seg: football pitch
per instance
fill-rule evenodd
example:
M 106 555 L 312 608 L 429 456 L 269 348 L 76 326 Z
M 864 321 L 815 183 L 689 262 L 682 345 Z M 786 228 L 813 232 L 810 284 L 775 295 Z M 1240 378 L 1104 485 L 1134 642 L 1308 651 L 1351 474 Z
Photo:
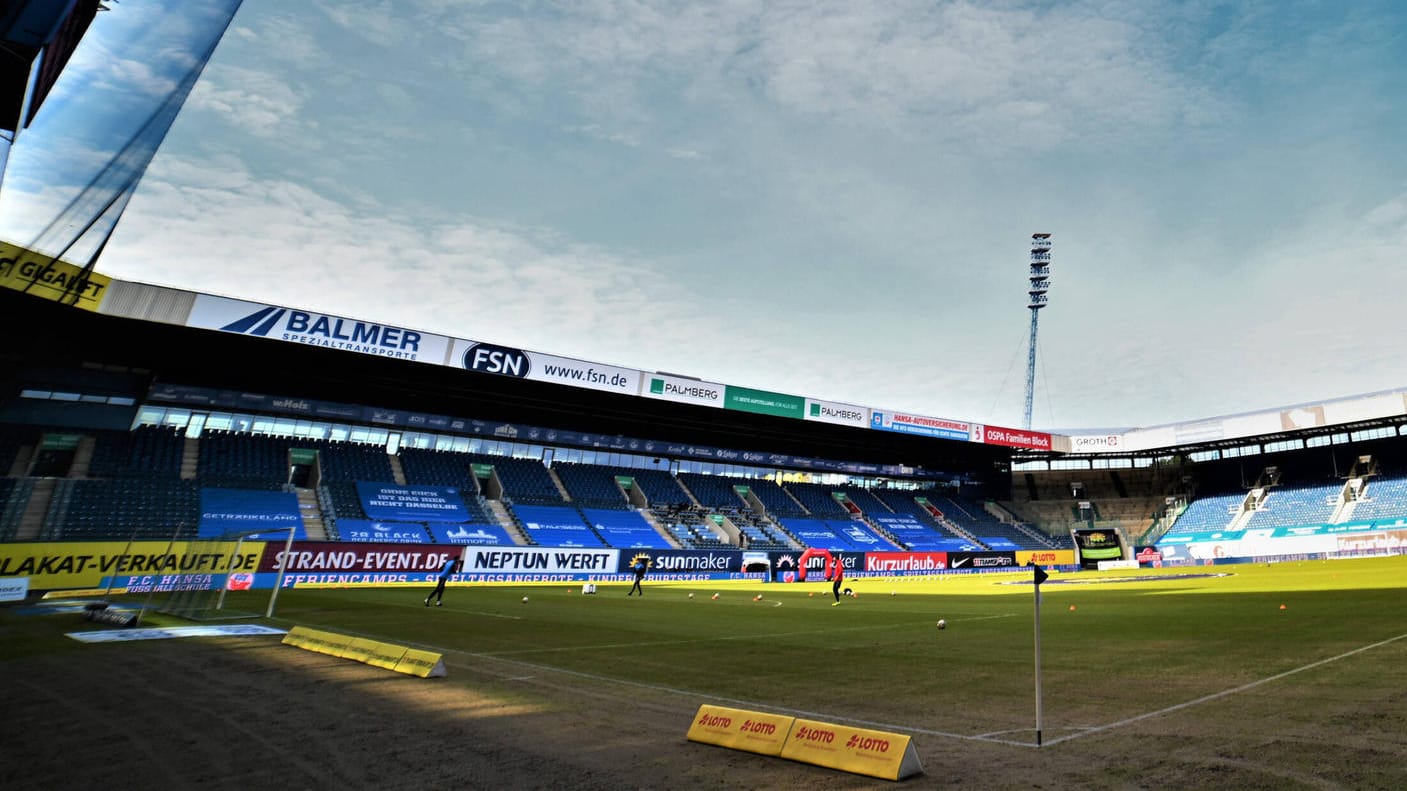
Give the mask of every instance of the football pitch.
M 561 672 L 696 696 L 702 702 L 798 714 L 908 733 L 1035 745 L 1035 596 L 1028 571 L 1010 573 L 846 580 L 855 593 L 834 607 L 830 583 L 645 583 L 644 596 L 627 596 L 628 584 L 600 584 L 595 595 L 582 595 L 580 584 L 470 585 L 448 589 L 443 607 L 424 607 L 421 588 L 297 590 L 281 594 L 277 615 L 288 622 L 432 648 L 454 664 L 500 664 L 506 672 Z M 1042 744 L 1068 740 L 1181 708 L 1202 706 L 1207 717 L 1235 716 L 1238 695 L 1264 685 L 1315 686 L 1328 694 L 1340 683 L 1388 694 L 1400 691 L 1407 648 L 1407 558 L 1396 558 L 1055 574 L 1041 588 Z
M 273 627 L 299 625 L 427 648 L 444 654 L 448 677 L 398 683 L 472 688 L 536 711 L 568 712 L 582 700 L 651 701 L 639 745 L 699 763 L 758 769 L 789 762 L 682 742 L 693 714 L 702 703 L 793 715 L 911 735 L 927 770 L 909 785 L 945 785 L 966 767 L 978 787 L 1094 787 L 1407 788 L 1407 557 L 1057 574 L 1041 587 L 1041 747 L 1036 744 L 1035 598 L 1029 571 L 920 578 L 860 578 L 846 581 L 856 594 L 834 607 L 829 583 L 644 583 L 644 596 L 627 596 L 628 583 L 599 584 L 595 595 L 582 595 L 580 583 L 450 586 L 441 608 L 424 606 L 425 587 L 291 589 L 280 592 Z M 591 737 L 554 730 L 548 719 L 535 727 L 542 754 L 560 757 L 591 748 Z M 777 782 L 693 774 L 665 785 L 760 787 Z M 231 594 L 230 606 L 262 611 L 269 591 Z M 836 773 L 809 767 L 789 775 L 801 786 Z

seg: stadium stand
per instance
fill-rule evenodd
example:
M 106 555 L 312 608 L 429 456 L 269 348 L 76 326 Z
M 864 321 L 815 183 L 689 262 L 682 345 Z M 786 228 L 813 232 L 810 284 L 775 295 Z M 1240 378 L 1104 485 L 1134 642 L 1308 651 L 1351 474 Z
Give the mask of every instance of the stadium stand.
M 1355 521 L 1392 521 L 1407 516 L 1407 475 L 1397 475 L 1390 474 L 1369 478 L 1360 493 L 1359 498 L 1349 513 L 1349 518 Z
M 694 497 L 703 506 L 714 509 L 738 509 L 747 507 L 747 503 L 738 493 L 734 487 L 739 485 L 750 486 L 751 482 L 745 479 L 697 473 L 679 472 L 677 479 Z
M 1188 535 L 1214 532 L 1227 529 L 1239 513 L 1241 505 L 1247 496 L 1245 492 L 1211 495 L 1193 500 L 1174 522 L 1167 535 Z
M 855 505 L 861 513 L 867 516 L 875 514 L 888 514 L 893 513 L 892 509 L 875 495 L 871 490 L 857 486 L 847 485 L 836 488 L 846 495 L 849 501 Z
M 1269 489 L 1244 525 L 1245 529 L 1315 524 L 1329 522 L 1337 508 L 1344 485 L 1340 480 L 1326 484 L 1313 484 L 1309 483 L 1278 485 Z
M 468 454 L 454 451 L 402 447 L 398 453 L 406 484 L 414 485 L 451 486 L 467 492 L 478 492 L 479 485 L 472 468 L 472 462 Z
M 200 517 L 200 498 L 198 488 L 193 481 L 131 478 L 114 480 L 66 479 L 57 482 L 40 537 L 44 540 L 109 540 L 133 538 L 142 539 L 184 539 L 196 536 Z
M 207 430 L 201 435 L 197 476 L 203 485 L 224 488 L 247 489 L 280 489 L 290 480 L 289 457 L 290 438 L 247 434 L 218 430 Z
M 140 426 L 129 432 L 111 431 L 94 432 L 95 442 L 87 471 L 88 477 L 99 478 L 138 477 L 158 477 L 179 478 L 184 447 L 184 432 L 170 427 Z
M 641 470 L 633 470 L 635 482 L 649 506 L 694 507 L 695 503 L 691 496 L 669 472 L 661 470 Z
M 561 492 L 548 469 L 540 460 L 483 454 L 465 454 L 471 463 L 493 468 L 493 476 L 501 490 L 502 498 L 515 504 L 532 505 L 560 505 L 565 502 Z
M 943 551 L 973 546 L 969 542 L 944 531 L 938 530 L 934 525 L 923 522 L 919 516 L 912 514 L 880 514 L 869 517 L 890 533 L 908 549 L 916 551 Z
M 33 488 L 33 483 L 30 479 L 16 478 L 0 478 L 0 541 L 9 541 L 15 538 L 31 493 Z
M 337 520 L 344 519 L 365 520 L 369 518 L 363 507 L 361 496 L 354 481 L 330 481 L 318 485 L 319 500 L 322 504 L 324 518 L 334 524 Z
M 776 525 L 770 522 L 763 516 L 751 513 L 737 513 L 730 518 L 743 537 L 742 548 L 756 550 L 790 550 L 798 547 L 786 539 Z
M 763 478 L 753 478 L 748 484 L 752 493 L 764 507 L 769 515 L 774 518 L 787 516 L 796 517 L 804 517 L 809 515 L 808 511 L 779 485 L 771 480 Z
M 894 544 L 876 533 L 863 523 L 786 517 L 779 520 L 795 538 L 805 546 L 824 549 L 854 551 L 888 551 L 898 549 Z
M 536 545 L 554 547 L 592 547 L 605 546 L 605 542 L 592 526 L 586 523 L 579 512 L 572 508 L 563 506 L 530 505 L 513 504 L 511 511 L 529 539 Z
M 391 483 L 397 482 L 385 446 L 325 440 L 299 440 L 292 444 L 300 448 L 317 450 L 319 482 L 368 482 Z
M 708 525 L 709 517 L 693 508 L 675 505 L 654 507 L 650 510 L 658 523 L 675 538 L 684 549 L 716 549 L 729 547 L 727 543 Z
M 551 467 L 575 504 L 583 508 L 620 510 L 628 508 L 630 504 L 623 489 L 617 480 L 618 476 L 633 478 L 630 470 L 600 465 L 557 462 Z
M 592 526 L 607 546 L 619 548 L 648 548 L 667 549 L 672 548 L 668 541 L 648 522 L 638 513 L 630 510 L 585 508 L 582 512 L 588 524 Z
M 21 451 L 34 445 L 38 434 L 37 430 L 28 426 L 0 425 L 0 474 L 11 475 L 15 477 L 23 477 L 28 470 L 22 469 L 15 469 L 21 457 Z
M 781 487 L 806 509 L 809 514 L 818 518 L 835 517 L 849 517 L 852 513 L 834 497 L 834 492 L 840 491 L 843 487 L 814 483 L 789 483 Z

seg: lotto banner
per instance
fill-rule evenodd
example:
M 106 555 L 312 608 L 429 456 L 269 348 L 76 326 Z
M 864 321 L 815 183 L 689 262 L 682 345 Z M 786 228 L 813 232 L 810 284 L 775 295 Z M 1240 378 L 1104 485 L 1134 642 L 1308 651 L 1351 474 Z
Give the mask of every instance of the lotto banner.
M 889 780 L 899 780 L 924 772 L 909 736 L 900 734 L 814 721 L 798 718 L 794 722 L 781 754 L 782 758 Z
M 711 705 L 702 704 L 695 716 L 686 737 L 690 741 L 716 745 L 726 748 L 774 756 L 780 755 L 794 721 L 794 717 Z
M 237 542 L 185 542 L 147 541 L 134 543 L 115 542 L 0 543 L 0 577 L 28 576 L 30 589 L 102 588 L 109 576 L 126 575 L 157 577 L 198 574 L 222 574 L 233 571 L 253 571 L 264 551 L 264 543 L 244 542 L 237 557 L 231 557 Z
M 1076 563 L 1074 550 L 1019 550 L 1014 553 L 1016 564 L 1023 567 L 1033 563 L 1038 565 L 1049 566 L 1074 565 Z

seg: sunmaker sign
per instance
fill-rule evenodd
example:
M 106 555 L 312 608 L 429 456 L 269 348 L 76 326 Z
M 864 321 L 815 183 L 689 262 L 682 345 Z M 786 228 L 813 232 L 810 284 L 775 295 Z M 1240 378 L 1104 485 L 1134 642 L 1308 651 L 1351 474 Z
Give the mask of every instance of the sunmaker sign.
M 446 337 L 394 326 L 287 308 L 198 294 L 186 326 L 284 341 L 376 356 L 442 365 L 451 341 Z

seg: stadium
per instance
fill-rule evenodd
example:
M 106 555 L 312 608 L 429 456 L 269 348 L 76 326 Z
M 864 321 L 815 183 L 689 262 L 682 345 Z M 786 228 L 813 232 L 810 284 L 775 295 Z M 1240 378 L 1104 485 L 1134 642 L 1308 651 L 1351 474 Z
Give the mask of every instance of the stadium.
M 904 412 L 674 373 L 641 370 L 359 317 L 104 276 L 101 249 L 205 61 L 152 104 L 151 118 L 61 213 L 38 238 L 0 239 L 0 318 L 8 337 L 0 386 L 0 575 L 9 788 L 83 787 L 856 788 L 886 787 L 1393 788 L 1407 787 L 1407 439 L 1407 388 L 1139 428 L 1052 432 Z M 7 46 L 31 59 L 27 77 L 4 86 L 15 146 L 103 3 L 7 3 L 0 17 Z M 811 757 L 698 735 L 726 718 L 706 711 L 747 712 L 756 734 L 782 720 L 852 735 L 853 754 Z M 432 658 L 422 674 L 373 661 L 386 645 Z M 209 57 L 240 3 L 226 3 L 196 44 Z M 648 566 L 639 600 L 625 595 L 640 561 Z M 427 595 L 455 559 L 438 607 Z M 344 640 L 338 653 L 316 647 L 331 634 Z

